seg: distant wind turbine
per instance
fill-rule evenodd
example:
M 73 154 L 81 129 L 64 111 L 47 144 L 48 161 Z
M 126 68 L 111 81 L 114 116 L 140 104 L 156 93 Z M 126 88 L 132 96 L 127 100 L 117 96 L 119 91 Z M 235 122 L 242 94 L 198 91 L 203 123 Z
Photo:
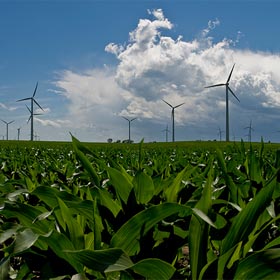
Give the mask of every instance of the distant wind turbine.
M 18 129 L 17 127 L 18 135 L 18 140 L 20 140 L 20 133 L 21 127 L 19 127 Z
M 164 100 L 161 100 L 164 102 L 169 106 L 172 108 L 171 119 L 172 117 L 172 142 L 175 142 L 175 115 L 174 113 L 175 109 L 186 103 L 184 103 L 178 104 L 180 105 L 173 106 Z
M 250 120 L 250 125 L 249 126 L 244 128 L 244 129 L 248 129 L 249 131 L 248 132 L 248 136 L 247 134 L 248 138 L 248 141 L 251 142 L 252 131 L 254 131 L 254 129 L 252 127 L 252 120 Z
M 235 64 L 234 64 L 229 75 L 227 80 L 226 83 L 222 83 L 209 86 L 205 87 L 206 88 L 210 88 L 214 87 L 225 86 L 226 88 L 226 141 L 229 141 L 229 107 L 228 92 L 230 91 L 233 96 L 240 102 L 240 101 L 236 95 L 234 93 L 229 86 L 229 82 L 234 68 L 235 66 Z
M 31 109 L 30 109 L 27 107 L 30 113 L 30 118 L 29 116 L 28 123 L 30 119 L 31 123 L 31 139 L 29 140 L 33 141 L 34 135 L 33 130 L 34 126 L 33 123 L 34 115 L 39 115 L 34 113 L 34 103 L 43 111 L 44 111 L 42 107 L 40 105 L 35 99 L 35 97 L 34 99 L 37 89 L 38 85 L 38 81 L 36 84 L 36 85 L 33 95 L 30 97 L 18 100 L 16 101 L 18 102 L 27 100 L 31 100 Z
M 13 123 L 14 121 L 15 120 L 8 122 L 7 122 L 3 120 L 1 121 L 4 122 L 6 125 L 6 140 L 8 140 L 8 128 L 9 124 Z
M 162 130 L 162 131 L 166 133 L 166 142 L 168 142 L 168 133 L 170 132 L 168 128 L 168 124 L 166 127 L 166 129 Z
M 223 132 L 219 126 L 218 131 L 218 133 L 220 141 L 222 140 L 222 134 L 224 131 Z
M 130 130 L 131 122 L 135 120 L 136 118 L 129 119 L 125 117 L 123 117 L 124 119 L 128 121 L 129 125 L 129 143 L 131 143 L 131 135 Z

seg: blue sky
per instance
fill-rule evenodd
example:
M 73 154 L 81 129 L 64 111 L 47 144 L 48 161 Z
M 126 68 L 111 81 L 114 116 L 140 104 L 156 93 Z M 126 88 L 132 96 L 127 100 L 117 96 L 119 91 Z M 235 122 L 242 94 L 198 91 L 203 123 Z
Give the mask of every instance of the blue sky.
M 36 99 L 44 109 L 43 115 L 36 116 L 34 123 L 35 131 L 41 140 L 70 140 L 69 131 L 83 141 L 105 141 L 109 138 L 122 140 L 128 138 L 128 123 L 121 117 L 138 118 L 131 124 L 131 136 L 136 142 L 143 138 L 147 141 L 165 141 L 166 124 L 171 131 L 170 109 L 161 99 L 173 104 L 186 103 L 175 111 L 176 140 L 218 139 L 219 128 L 225 132 L 225 89 L 204 89 L 208 84 L 225 82 L 232 66 L 236 64 L 231 80 L 231 87 L 242 102 L 237 102 L 230 95 L 230 139 L 247 139 L 248 129 L 244 129 L 252 121 L 252 140 L 259 141 L 262 135 L 266 141 L 280 142 L 279 110 L 280 106 L 280 34 L 279 1 L 70 1 L 1 1 L 0 8 L 0 118 L 6 121 L 15 120 L 9 127 L 9 139 L 17 139 L 17 128 L 21 128 L 20 139 L 30 139 L 29 113 L 25 106 L 31 104 L 15 100 L 32 96 L 37 80 L 39 84 Z M 6 135 L 5 123 L 0 126 L 0 138 Z

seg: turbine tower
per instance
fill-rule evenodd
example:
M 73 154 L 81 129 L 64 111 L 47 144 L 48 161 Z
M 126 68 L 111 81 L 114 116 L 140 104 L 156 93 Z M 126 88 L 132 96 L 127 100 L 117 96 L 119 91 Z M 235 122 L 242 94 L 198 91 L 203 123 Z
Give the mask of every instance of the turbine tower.
M 210 88 L 214 87 L 225 86 L 226 88 L 226 141 L 229 141 L 229 105 L 228 92 L 230 91 L 233 96 L 240 102 L 240 101 L 236 95 L 234 93 L 229 86 L 229 82 L 234 68 L 235 66 L 235 64 L 234 64 L 229 75 L 227 80 L 226 83 L 222 83 L 209 86 L 205 87 L 206 88 Z
M 17 127 L 18 135 L 18 140 L 20 140 L 20 133 L 21 127 L 19 127 L 18 129 Z
M 124 119 L 128 121 L 129 125 L 129 143 L 131 143 L 131 135 L 130 130 L 131 122 L 135 120 L 136 118 L 129 119 L 125 117 L 123 117 Z
M 218 133 L 220 141 L 222 141 L 222 134 L 224 131 L 223 132 L 219 126 L 218 131 Z
M 8 122 L 7 122 L 3 120 L 1 121 L 4 122 L 6 125 L 6 140 L 8 140 L 8 128 L 9 124 L 13 123 L 14 121 L 15 120 Z
M 33 130 L 34 126 L 33 123 L 33 119 L 34 115 L 39 115 L 34 113 L 34 103 L 43 111 L 44 111 L 42 107 L 40 105 L 35 99 L 35 97 L 34 99 L 37 89 L 38 85 L 38 81 L 36 84 L 36 85 L 33 95 L 30 97 L 18 100 L 16 101 L 18 102 L 27 100 L 31 100 L 31 109 L 30 109 L 27 107 L 30 113 L 30 116 L 28 121 L 28 123 L 30 119 L 31 123 L 31 139 L 29 140 L 33 141 L 34 135 Z
M 244 129 L 248 129 L 249 131 L 247 137 L 248 135 L 248 140 L 251 144 L 251 140 L 252 132 L 254 129 L 252 127 L 252 120 L 250 120 L 250 125 L 249 126 L 244 128 Z
M 168 133 L 170 132 L 168 128 L 168 124 L 166 127 L 166 129 L 162 130 L 162 131 L 166 133 L 166 142 L 168 142 Z
M 175 142 L 175 116 L 174 116 L 175 114 L 174 113 L 175 109 L 183 105 L 185 103 L 178 104 L 180 105 L 173 106 L 164 100 L 161 100 L 164 102 L 169 106 L 172 108 L 171 116 L 172 120 L 172 142 Z

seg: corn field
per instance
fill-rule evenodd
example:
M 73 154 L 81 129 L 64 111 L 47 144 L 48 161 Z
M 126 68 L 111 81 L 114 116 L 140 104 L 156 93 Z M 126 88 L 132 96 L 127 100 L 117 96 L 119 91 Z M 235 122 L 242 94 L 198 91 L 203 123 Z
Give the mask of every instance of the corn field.
M 141 143 L 130 145 L 125 144 L 87 145 L 72 137 L 72 143 L 63 145 L 14 143 L 12 147 L 7 144 L 0 146 L 0 279 L 51 279 L 55 280 L 120 279 L 280 279 L 280 273 L 280 171 L 280 151 L 277 146 L 262 143 L 253 145 L 244 142 L 227 144 L 215 143 L 194 143 L 190 145 L 174 144 L 170 145 Z

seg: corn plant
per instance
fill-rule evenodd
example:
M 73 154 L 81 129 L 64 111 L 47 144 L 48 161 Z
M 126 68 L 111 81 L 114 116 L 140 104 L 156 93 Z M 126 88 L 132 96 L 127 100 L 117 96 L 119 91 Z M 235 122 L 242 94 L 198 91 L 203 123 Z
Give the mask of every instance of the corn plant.
M 279 204 L 280 190 L 279 180 L 280 154 L 274 147 L 261 144 L 255 146 L 242 143 L 218 147 L 218 143 L 198 143 L 146 144 L 142 141 L 139 145 L 91 145 L 82 143 L 72 136 L 72 145 L 43 143 L 37 146 L 15 144 L 13 149 L 2 148 L 0 162 L 1 169 L 0 178 L 0 248 L 1 256 L 0 269 L 1 279 L 139 279 L 259 279 L 279 277 Z

